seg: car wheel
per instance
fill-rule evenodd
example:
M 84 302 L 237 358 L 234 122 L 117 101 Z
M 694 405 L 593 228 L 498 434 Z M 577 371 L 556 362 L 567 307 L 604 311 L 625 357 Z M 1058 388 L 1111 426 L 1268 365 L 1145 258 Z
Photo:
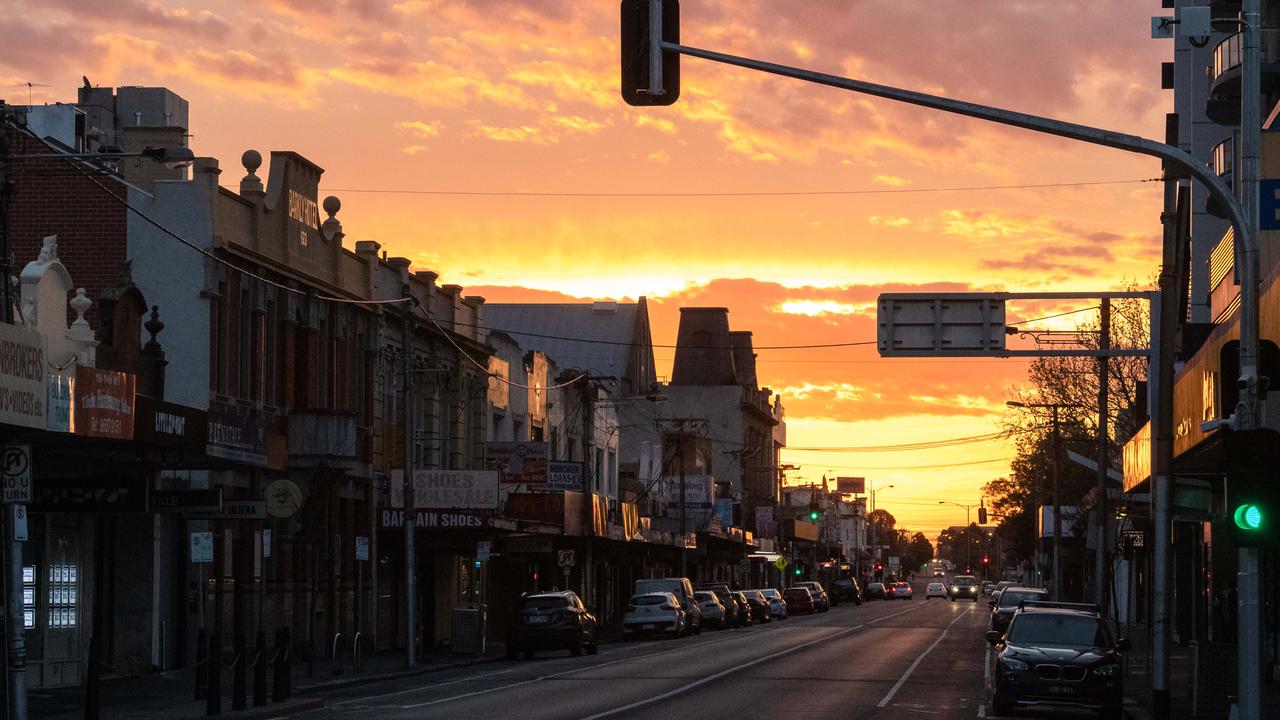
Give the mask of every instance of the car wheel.
M 703 629 L 703 627 L 701 623 L 699 623 L 694 629 L 694 634 L 696 635 L 700 635 Z
M 582 643 L 580 639 L 577 643 L 575 643 L 569 647 L 570 652 L 572 657 L 578 657 L 583 656 L 584 648 Z
M 599 654 L 599 647 L 598 638 L 590 644 L 586 646 L 586 653 L 593 656 Z

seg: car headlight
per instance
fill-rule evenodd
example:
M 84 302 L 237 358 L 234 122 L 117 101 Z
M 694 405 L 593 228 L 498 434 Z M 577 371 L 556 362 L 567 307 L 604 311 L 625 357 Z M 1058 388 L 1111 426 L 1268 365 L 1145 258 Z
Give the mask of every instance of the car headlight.
M 1098 665 L 1093 668 L 1093 673 L 1101 677 L 1113 677 L 1119 674 L 1119 663 L 1107 663 L 1109 664 Z
M 1024 671 L 1029 670 L 1029 666 L 1026 662 L 1013 658 L 1004 658 L 1002 661 L 1005 669 L 1012 671 Z

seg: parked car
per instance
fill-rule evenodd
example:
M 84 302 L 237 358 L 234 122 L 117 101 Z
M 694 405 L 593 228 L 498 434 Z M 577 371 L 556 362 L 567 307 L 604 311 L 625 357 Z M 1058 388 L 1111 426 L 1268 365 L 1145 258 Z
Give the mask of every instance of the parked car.
M 776 619 L 786 619 L 788 615 L 786 603 L 781 594 L 776 588 L 766 588 L 761 590 L 764 595 L 769 601 L 772 616 Z
M 994 648 L 994 661 L 992 671 L 993 709 L 996 715 L 1006 715 L 1018 705 L 1069 707 L 1094 709 L 1106 720 L 1117 720 L 1123 716 L 1121 706 L 1123 691 L 1120 656 L 1129 649 L 1128 639 L 1113 640 L 1095 606 L 1070 605 L 1065 603 L 1036 603 L 1014 612 L 1007 632 L 988 631 L 985 638 Z
M 805 587 L 796 586 L 785 589 L 782 594 L 787 606 L 788 614 L 813 614 L 817 612 L 813 597 L 809 589 Z
M 841 601 L 850 601 L 860 605 L 862 602 L 862 590 L 857 581 L 851 577 L 839 577 L 833 581 L 830 593 L 833 604 L 837 604 Z
M 625 610 L 623 618 L 623 635 L 667 634 L 681 638 L 690 632 L 689 615 L 672 593 L 666 592 L 656 592 L 633 596 Z
M 979 596 L 979 588 L 977 579 L 970 575 L 957 575 L 953 577 L 949 590 L 949 596 L 952 602 L 959 598 L 966 599 L 971 599 L 976 603 Z
M 797 586 L 808 588 L 813 596 L 817 612 L 826 612 L 830 610 L 831 604 L 830 599 L 828 594 L 820 583 L 816 581 L 806 581 L 797 583 Z
M 750 603 L 745 595 L 740 591 L 735 591 L 730 594 L 738 605 L 741 621 L 739 626 L 748 626 L 753 625 L 756 621 L 756 614 L 753 610 Z
M 990 629 L 1004 634 L 1013 615 L 1017 610 L 1020 603 L 1024 601 L 1041 601 L 1048 600 L 1048 592 L 1044 589 L 1013 586 L 1003 589 L 998 599 L 994 599 L 990 602 L 991 612 Z
M 885 584 L 880 582 L 873 582 L 868 584 L 864 593 L 864 599 L 869 600 L 876 599 L 881 600 L 885 600 L 889 599 Z
M 769 602 L 760 590 L 751 589 L 740 591 L 740 593 L 748 602 L 753 621 L 763 623 L 768 623 L 772 621 L 772 613 L 770 609 Z
M 513 609 L 506 636 L 506 656 L 511 660 L 520 652 L 527 659 L 532 659 L 539 650 L 566 649 L 575 657 L 585 652 L 595 655 L 598 651 L 598 619 L 572 591 L 528 594 L 519 600 Z
M 894 582 L 890 588 L 890 599 L 902 599 L 911 600 L 913 591 L 910 583 L 904 582 Z
M 998 582 L 993 589 L 991 594 L 992 600 L 998 600 L 1000 593 L 1006 588 L 1012 586 L 1021 585 L 1017 581 L 1003 580 Z
M 695 591 L 695 599 L 701 611 L 703 627 L 712 628 L 726 628 L 726 609 L 713 591 Z
M 926 592 L 926 599 L 936 597 L 945 598 L 948 596 L 945 584 L 938 582 L 932 582 L 927 585 Z
M 985 596 L 990 596 L 997 582 L 988 580 L 982 581 L 980 586 L 982 595 Z
M 696 634 L 702 632 L 702 624 L 701 611 L 695 597 L 693 585 L 688 578 L 678 577 L 674 578 L 657 578 L 636 580 L 634 584 L 633 595 L 641 595 L 656 592 L 669 592 L 673 594 L 680 604 L 690 615 L 690 623 L 691 631 Z
M 724 627 L 736 628 L 744 625 L 743 609 L 734 596 L 732 591 L 726 583 L 720 582 L 702 582 L 695 586 L 696 590 L 710 591 L 714 593 L 725 609 L 726 615 Z

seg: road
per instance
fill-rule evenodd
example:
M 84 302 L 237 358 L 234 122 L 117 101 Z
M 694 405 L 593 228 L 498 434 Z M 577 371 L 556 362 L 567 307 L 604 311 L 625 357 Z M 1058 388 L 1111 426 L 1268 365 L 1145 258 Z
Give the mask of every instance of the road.
M 819 616 L 797 617 L 747 629 L 710 632 L 684 640 L 653 640 L 602 645 L 600 655 L 575 658 L 552 652 L 531 661 L 500 661 L 424 677 L 353 688 L 327 695 L 328 707 L 305 716 L 309 718 L 445 718 L 602 720 L 606 718 L 650 719 L 691 718 L 925 718 L 970 720 L 986 715 L 984 681 L 986 603 L 924 600 L 922 584 L 912 601 L 873 601 L 860 606 L 843 605 Z

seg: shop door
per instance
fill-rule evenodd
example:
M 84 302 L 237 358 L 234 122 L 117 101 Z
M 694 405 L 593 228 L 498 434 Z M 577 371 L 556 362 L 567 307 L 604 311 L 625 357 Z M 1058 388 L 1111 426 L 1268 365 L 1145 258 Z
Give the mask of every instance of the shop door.
M 36 660 L 29 663 L 29 675 L 34 686 L 53 687 L 80 684 L 82 674 L 83 634 L 86 621 L 84 595 L 86 580 L 83 571 L 83 524 L 75 517 L 53 515 L 45 528 L 43 553 L 34 553 L 28 557 L 42 558 L 43 562 L 32 562 L 24 566 L 24 610 L 30 644 L 38 646 Z

